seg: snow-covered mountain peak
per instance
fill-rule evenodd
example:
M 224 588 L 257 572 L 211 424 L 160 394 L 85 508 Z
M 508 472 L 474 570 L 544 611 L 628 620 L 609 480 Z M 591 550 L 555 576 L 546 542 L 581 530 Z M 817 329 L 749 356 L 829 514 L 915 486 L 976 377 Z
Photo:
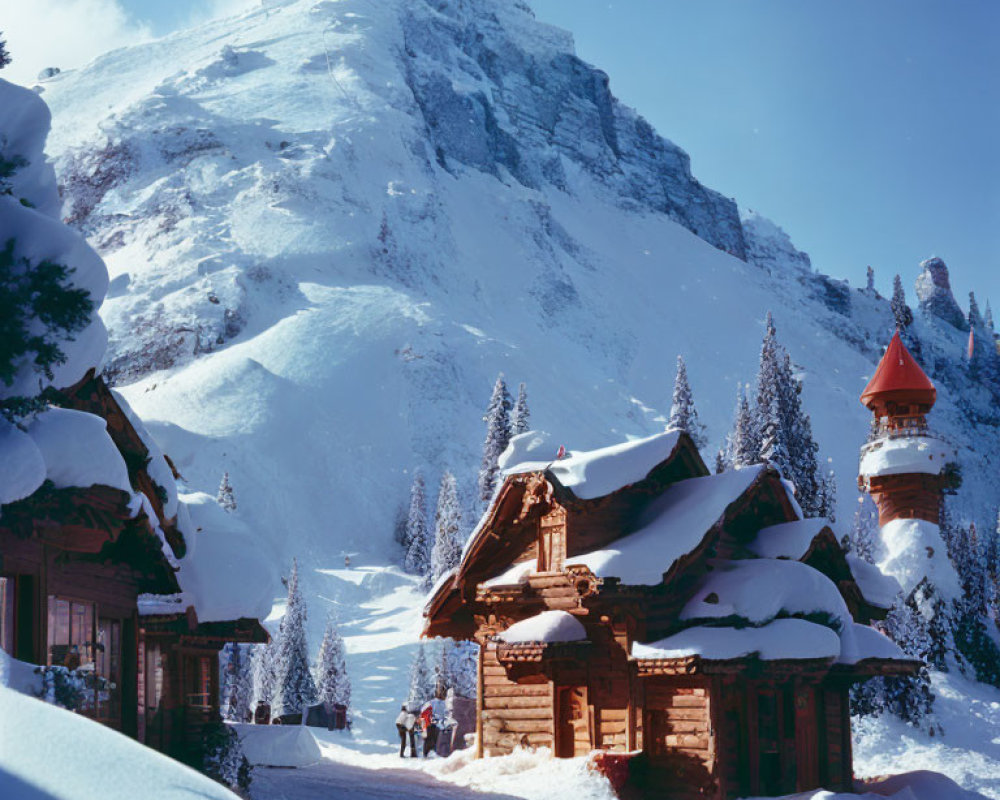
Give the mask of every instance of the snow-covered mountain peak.
M 822 452 L 840 475 L 842 517 L 856 505 L 852 485 L 868 416 L 856 400 L 893 325 L 887 302 L 818 273 L 779 227 L 752 213 L 741 222 L 735 204 L 693 179 L 687 155 L 612 96 L 607 76 L 576 57 L 569 35 L 537 22 L 522 2 L 300 1 L 266 6 L 103 56 L 87 67 L 47 79 L 43 96 L 53 109 L 53 150 L 68 216 L 102 252 L 113 279 L 102 313 L 112 338 L 106 370 L 172 456 L 191 490 L 213 490 L 228 469 L 243 518 L 291 557 L 339 558 L 342 551 L 365 553 L 376 561 L 393 558 L 392 525 L 414 468 L 455 471 L 468 494 L 483 433 L 480 415 L 497 372 L 527 383 L 534 424 L 560 432 L 568 449 L 586 449 L 661 430 L 669 410 L 674 358 L 683 353 L 699 410 L 716 447 L 729 427 L 736 382 L 753 378 L 765 314 L 771 310 L 805 384 L 804 396 Z M 943 390 L 942 427 L 961 433 L 962 414 Z M 944 356 L 959 346 L 939 332 L 927 348 Z

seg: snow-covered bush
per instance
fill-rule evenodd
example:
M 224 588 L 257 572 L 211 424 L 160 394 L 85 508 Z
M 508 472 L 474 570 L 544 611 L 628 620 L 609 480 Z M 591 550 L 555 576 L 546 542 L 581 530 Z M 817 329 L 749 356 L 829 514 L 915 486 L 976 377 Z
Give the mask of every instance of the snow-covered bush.
M 244 797 L 249 797 L 249 789 L 252 782 L 252 767 L 243 752 L 238 735 L 234 729 L 220 720 L 205 725 L 202 747 L 201 771 L 209 777 L 237 792 Z

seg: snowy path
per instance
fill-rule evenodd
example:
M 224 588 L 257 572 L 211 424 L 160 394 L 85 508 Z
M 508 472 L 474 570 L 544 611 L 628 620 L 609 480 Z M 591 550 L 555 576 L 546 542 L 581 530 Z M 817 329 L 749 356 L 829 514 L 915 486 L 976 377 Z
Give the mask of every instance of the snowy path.
M 324 759 L 320 764 L 295 770 L 258 768 L 255 772 L 251 794 L 252 800 L 314 800 L 332 798 L 356 798 L 360 800 L 485 800 L 518 800 L 514 795 L 486 792 L 441 781 L 423 770 L 410 768 L 374 769 Z

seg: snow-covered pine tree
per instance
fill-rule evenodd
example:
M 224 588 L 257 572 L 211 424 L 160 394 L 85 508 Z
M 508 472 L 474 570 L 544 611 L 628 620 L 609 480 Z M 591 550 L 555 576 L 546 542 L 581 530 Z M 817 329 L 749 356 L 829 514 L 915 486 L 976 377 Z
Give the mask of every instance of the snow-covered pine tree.
M 727 461 L 725 449 L 720 448 L 716 454 L 714 465 L 714 470 L 715 474 L 720 474 L 726 471 L 730 466 Z
M 418 708 L 433 696 L 434 690 L 434 676 L 428 665 L 423 641 L 418 646 L 417 651 L 411 664 L 409 687 L 407 698 L 407 704 L 411 709 Z
M 761 461 L 778 469 L 784 477 L 788 478 L 790 474 L 790 457 L 784 429 L 781 423 L 778 397 L 774 395 L 769 399 L 767 408 L 762 410 L 760 416 L 762 432 L 762 438 L 760 456 Z
M 277 680 L 276 669 L 276 651 L 277 639 L 272 639 L 269 643 L 254 645 L 253 656 L 253 704 L 254 708 L 261 704 L 273 705 Z
M 244 660 L 239 643 L 229 643 L 224 648 L 224 652 L 228 651 L 225 663 L 220 703 L 220 708 L 224 718 L 228 720 L 233 720 L 232 716 L 237 682 L 243 667 Z
M 229 695 L 226 718 L 231 721 L 240 722 L 246 722 L 251 718 L 253 701 L 253 677 L 254 665 L 253 646 L 249 645 L 241 649 L 238 659 L 238 665 L 234 671 L 234 679 L 231 691 Z
M 346 667 L 345 651 L 343 641 L 332 619 L 328 619 L 319 653 L 315 680 L 317 689 L 317 701 L 321 703 L 339 704 L 349 709 L 351 694 L 351 686 Z
M 404 569 L 407 573 L 423 576 L 427 574 L 429 567 L 430 545 L 426 509 L 426 497 L 424 480 L 422 474 L 418 470 L 415 474 L 411 490 L 409 511 L 406 523 Z
M 277 677 L 274 703 L 275 715 L 298 714 L 315 701 L 316 689 L 309 666 L 306 626 L 307 609 L 299 587 L 297 560 L 293 560 L 292 568 L 288 581 L 288 592 L 285 612 L 280 624 L 276 656 L 276 673 Z
M 875 294 L 875 276 L 874 269 L 869 265 L 867 268 L 867 276 L 866 291 L 870 294 Z
M 835 473 L 831 468 L 821 482 L 819 500 L 817 510 L 817 516 L 826 518 L 832 523 L 836 523 L 837 485 Z
M 237 504 L 235 498 L 228 471 L 224 471 L 217 494 L 217 502 L 226 512 L 234 512 L 237 508 Z
M 407 538 L 408 504 L 401 503 L 397 509 L 393 530 L 393 539 L 400 546 L 404 559 L 408 542 Z
M 994 323 L 993 314 L 989 300 L 987 300 L 983 315 L 983 322 L 988 332 L 995 335 L 996 332 Z
M 913 677 L 883 679 L 886 710 L 916 727 L 933 726 L 927 718 L 933 710 L 934 696 L 930 687 L 930 678 L 926 665 Z M 916 609 L 912 602 L 904 601 L 900 595 L 881 626 L 883 632 L 899 646 L 906 655 L 926 663 L 931 656 L 934 646 L 924 618 Z
M 477 694 L 479 646 L 475 642 L 463 641 L 455 641 L 446 649 L 447 663 L 447 688 L 453 689 L 456 695 L 467 698 L 475 699 Z
M 896 327 L 902 332 L 906 330 L 913 322 L 913 314 L 906 302 L 905 294 L 900 275 L 896 274 L 893 280 L 893 292 L 891 300 L 891 307 Z
M 442 477 L 435 513 L 434 543 L 431 553 L 430 571 L 427 576 L 426 584 L 427 588 L 438 581 L 443 575 L 458 565 L 462 552 L 461 529 L 461 513 L 457 489 L 457 482 L 451 472 L 446 471 Z
M 956 548 L 956 561 L 955 566 L 963 588 L 964 611 L 979 616 L 985 616 L 987 612 L 987 591 L 986 562 L 979 540 L 976 526 L 973 522 L 962 534 L 960 543 Z
M 0 70 L 11 63 L 12 59 L 7 48 L 5 39 L 2 36 L 2 31 L 0 31 Z
M 863 560 L 871 564 L 876 563 L 879 532 L 877 508 L 870 494 L 862 492 L 859 497 L 858 507 L 854 515 L 849 536 L 850 550 Z
M 666 428 L 684 431 L 689 434 L 699 450 L 707 444 L 706 430 L 704 425 L 700 422 L 693 398 L 687 375 L 686 365 L 682 356 L 677 355 L 676 372 L 670 414 Z
M 511 436 L 519 435 L 530 430 L 530 411 L 527 403 L 526 390 L 526 384 L 522 381 L 519 385 L 517 400 L 514 407 L 511 424 Z
M 498 376 L 483 420 L 486 424 L 486 436 L 484 441 L 482 460 L 478 482 L 479 498 L 484 507 L 491 500 L 498 481 L 499 473 L 498 461 L 502 453 L 506 450 L 511 436 L 510 413 L 512 406 L 511 399 L 502 371 Z
M 952 632 L 954 627 L 949 609 L 934 584 L 926 576 L 913 589 L 906 601 L 912 609 L 920 616 L 929 641 L 926 658 L 929 665 L 940 671 L 948 671 L 947 652 L 955 650 Z M 902 642 L 896 641 L 902 647 Z
M 996 525 L 990 529 L 989 534 L 985 537 L 984 546 L 984 560 L 986 564 L 988 602 L 991 617 L 996 621 L 1000 621 L 1000 511 L 998 511 Z
M 737 402 L 734 417 L 733 427 L 728 439 L 728 449 L 727 460 L 728 464 L 734 467 L 745 467 L 759 463 L 760 441 L 760 432 L 757 426 L 757 418 L 750 407 L 745 386 L 738 386 Z

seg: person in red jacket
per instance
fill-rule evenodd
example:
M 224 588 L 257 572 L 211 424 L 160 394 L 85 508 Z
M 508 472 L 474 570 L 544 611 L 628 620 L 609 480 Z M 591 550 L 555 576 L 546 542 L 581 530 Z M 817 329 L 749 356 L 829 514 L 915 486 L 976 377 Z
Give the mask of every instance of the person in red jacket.
M 426 759 L 430 752 L 435 751 L 440 730 L 447 715 L 446 705 L 443 698 L 444 692 L 439 690 L 435 696 L 421 708 L 420 717 L 421 724 L 425 734 L 423 750 L 423 755 Z

